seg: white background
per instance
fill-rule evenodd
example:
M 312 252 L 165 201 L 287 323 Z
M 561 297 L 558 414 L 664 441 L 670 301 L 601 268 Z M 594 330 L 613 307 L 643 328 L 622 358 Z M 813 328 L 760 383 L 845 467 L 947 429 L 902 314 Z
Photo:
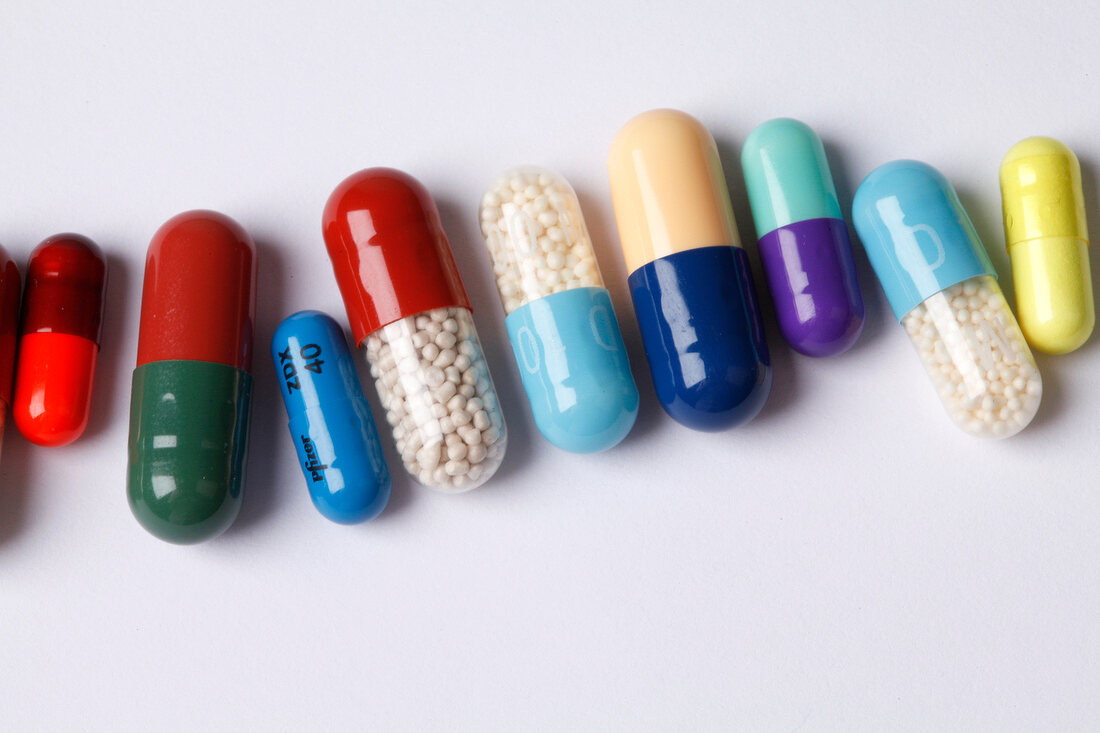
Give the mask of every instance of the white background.
M 1100 232 L 1100 14 L 1094 3 L 995 2 L 979 9 L 952 2 L 716 3 L 592 2 L 382 3 L 50 3 L 5 1 L 0 8 L 0 239 L 21 264 L 44 236 L 71 229 L 96 239 L 111 261 L 106 321 L 91 423 L 83 439 L 64 449 L 33 448 L 10 428 L 0 469 L 0 728 L 8 730 L 849 730 L 1090 730 L 1100 718 L 1100 491 L 1097 486 L 1100 335 L 1072 356 L 1038 357 L 1046 390 L 1034 424 L 1008 442 L 979 442 L 950 424 L 857 248 L 868 313 L 864 336 L 849 354 L 824 361 L 797 356 L 780 340 L 767 305 L 775 387 L 761 415 L 746 427 L 720 434 L 695 434 L 663 415 L 654 397 L 625 283 L 604 170 L 607 147 L 620 124 L 649 107 L 676 106 L 699 116 L 719 141 L 743 237 L 756 254 L 738 161 L 739 146 L 754 125 L 777 115 L 804 119 L 824 138 L 845 209 L 859 180 L 877 164 L 905 156 L 933 163 L 955 183 L 1009 290 L 997 178 L 998 161 L 1014 142 L 1033 133 L 1058 136 L 1076 150 L 1083 164 L 1090 223 Z M 387 444 L 396 482 L 390 507 L 376 521 L 350 528 L 327 523 L 311 505 L 297 465 L 267 348 L 275 324 L 296 309 L 319 308 L 346 320 L 320 236 L 320 212 L 331 189 L 348 173 L 374 164 L 402 167 L 435 194 L 468 287 L 510 429 L 509 455 L 495 480 L 471 494 L 444 497 L 410 483 Z M 171 547 L 144 533 L 124 499 L 127 418 L 145 250 L 152 234 L 170 215 L 199 206 L 225 211 L 250 230 L 260 249 L 255 408 L 245 503 L 237 523 L 224 536 L 199 547 Z M 622 325 L 643 400 L 637 427 L 621 446 L 601 456 L 565 455 L 537 435 L 520 387 L 475 215 L 480 193 L 498 171 L 527 161 L 555 167 L 576 185 Z

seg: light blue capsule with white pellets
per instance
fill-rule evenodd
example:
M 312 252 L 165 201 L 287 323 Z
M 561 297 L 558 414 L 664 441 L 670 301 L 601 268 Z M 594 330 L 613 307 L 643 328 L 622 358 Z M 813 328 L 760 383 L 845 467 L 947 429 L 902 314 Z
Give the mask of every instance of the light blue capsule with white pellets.
M 574 453 L 592 453 L 609 449 L 623 440 L 632 428 L 637 417 L 639 397 L 609 294 L 604 286 L 577 196 L 567 181 L 558 174 L 542 167 L 526 166 L 503 172 L 484 194 L 480 207 L 480 225 L 492 260 L 494 275 L 506 316 L 506 327 L 538 430 L 555 446 Z
M 271 352 L 288 416 L 290 432 L 311 499 L 323 516 L 339 524 L 353 524 L 372 519 L 384 509 L 391 494 L 391 477 L 384 460 L 381 443 L 342 329 L 334 319 L 319 311 L 301 311 L 285 319 L 276 330 L 271 343 Z

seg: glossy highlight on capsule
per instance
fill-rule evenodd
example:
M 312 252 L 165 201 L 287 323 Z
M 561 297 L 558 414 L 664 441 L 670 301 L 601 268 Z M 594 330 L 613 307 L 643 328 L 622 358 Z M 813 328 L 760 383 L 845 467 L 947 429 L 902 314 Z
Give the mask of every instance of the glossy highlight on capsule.
M 328 200 L 323 215 L 323 233 L 335 275 L 348 315 L 355 344 L 364 351 L 396 446 L 407 472 L 423 485 L 448 493 L 464 492 L 481 485 L 495 473 L 503 458 L 507 440 L 503 414 L 474 324 L 472 310 L 435 204 L 427 190 L 408 174 L 389 168 L 370 168 L 354 174 L 338 185 Z
M 1042 392 L 1042 381 L 1026 341 L 1001 292 L 987 254 L 953 187 L 941 173 L 924 163 L 902 159 L 874 169 L 859 186 L 853 201 L 854 224 L 894 313 L 912 341 L 949 417 L 963 430 L 978 437 L 1008 437 L 1022 430 L 1036 414 Z
M 576 193 L 563 177 L 545 168 L 526 166 L 504 172 L 483 195 L 478 216 L 493 265 L 495 279 L 506 315 L 505 324 L 537 427 L 544 437 L 558 447 L 574 453 L 594 453 L 616 446 L 632 429 L 638 412 L 639 397 L 608 290 L 604 286 Z
M 60 234 L 43 241 L 32 253 L 28 263 L 14 392 L 13 418 L 22 435 L 33 443 L 44 446 L 63 446 L 75 441 L 84 431 L 89 420 L 107 284 L 107 263 L 102 251 L 92 240 L 77 234 Z
M 21 287 L 21 279 L 18 267 L 4 247 L 0 246 L 0 442 L 2 440 L 7 418 L 7 411 L 12 401 L 12 394 L 18 338 Z
M 1005 236 L 1012 267 L 1017 312 L 1021 329 L 1030 344 L 1041 351 L 1053 354 L 1063 354 L 1076 350 L 1088 340 L 1095 325 L 1095 308 L 1089 257 L 1089 242 L 1080 167 L 1077 157 L 1066 145 L 1050 137 L 1031 137 L 1016 144 L 1006 155 L 1000 169 Z
M 758 238 L 759 251 L 781 332 L 793 349 L 810 357 L 827 357 L 845 352 L 857 341 L 864 323 L 864 308 L 848 234 L 822 142 L 811 128 L 795 119 L 781 118 L 762 123 L 749 135 L 742 149 L 741 161 Z
M 634 305 L 658 398 L 666 412 L 683 425 L 700 430 L 719 430 L 742 424 L 758 414 L 770 391 L 772 372 L 747 255 L 741 246 L 715 142 L 701 123 L 683 112 L 664 109 L 643 113 L 627 123 L 614 138 L 608 160 L 612 197 Z
M 271 352 L 289 419 L 289 429 L 311 499 L 320 513 L 331 521 L 343 524 L 354 524 L 374 518 L 384 509 L 390 496 L 391 478 L 384 460 L 379 436 L 342 330 L 331 317 L 316 311 L 301 311 L 285 319 L 276 330 L 271 343 Z
M 147 254 L 139 327 L 137 365 L 132 378 L 127 484 L 129 505 L 137 521 L 154 536 L 176 544 L 193 544 L 215 537 L 231 525 L 240 509 L 245 470 L 252 386 L 251 370 L 255 312 L 256 252 L 251 238 L 235 220 L 214 211 L 196 210 L 169 219 L 154 235 Z

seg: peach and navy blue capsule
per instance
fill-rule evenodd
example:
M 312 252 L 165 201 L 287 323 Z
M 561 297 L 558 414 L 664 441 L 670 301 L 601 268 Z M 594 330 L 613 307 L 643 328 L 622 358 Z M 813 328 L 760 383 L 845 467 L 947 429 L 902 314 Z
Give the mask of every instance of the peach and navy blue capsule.
M 614 209 L 628 271 L 630 289 L 658 399 L 668 414 L 685 426 L 700 430 L 720 430 L 747 422 L 759 412 L 770 391 L 772 372 L 747 256 L 740 244 L 729 196 L 715 142 L 698 120 L 676 110 L 654 110 L 635 117 L 620 130 L 612 145 L 608 163 Z
M 302 311 L 289 317 L 277 328 L 272 341 L 271 350 L 289 420 L 289 429 L 312 501 L 323 516 L 337 523 L 350 524 L 366 521 L 378 515 L 387 504 L 391 490 L 391 478 L 383 457 L 381 443 L 342 330 L 331 317 L 316 311 Z
M 794 350 L 814 358 L 841 354 L 856 342 L 864 324 L 864 306 L 858 283 L 850 240 L 821 140 L 810 127 L 796 120 L 781 117 L 761 124 L 750 134 L 742 149 L 741 161 L 756 229 L 761 260 L 776 311 L 781 332 Z

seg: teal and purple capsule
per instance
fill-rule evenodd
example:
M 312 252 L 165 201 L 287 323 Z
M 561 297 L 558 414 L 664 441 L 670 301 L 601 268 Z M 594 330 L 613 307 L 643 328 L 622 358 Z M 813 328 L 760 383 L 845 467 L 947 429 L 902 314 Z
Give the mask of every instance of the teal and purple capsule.
M 276 330 L 271 345 L 271 352 L 289 419 L 289 429 L 312 501 L 321 514 L 332 521 L 343 524 L 359 523 L 377 516 L 387 504 L 391 491 L 391 478 L 383 457 L 380 439 L 341 327 L 328 315 L 315 311 L 303 311 L 286 318 Z
M 794 119 L 780 118 L 763 123 L 752 132 L 743 146 L 741 160 L 757 235 L 760 256 L 782 334 L 795 351 L 815 358 L 841 354 L 855 343 L 863 329 L 864 311 L 850 240 L 822 142 L 810 127 Z

